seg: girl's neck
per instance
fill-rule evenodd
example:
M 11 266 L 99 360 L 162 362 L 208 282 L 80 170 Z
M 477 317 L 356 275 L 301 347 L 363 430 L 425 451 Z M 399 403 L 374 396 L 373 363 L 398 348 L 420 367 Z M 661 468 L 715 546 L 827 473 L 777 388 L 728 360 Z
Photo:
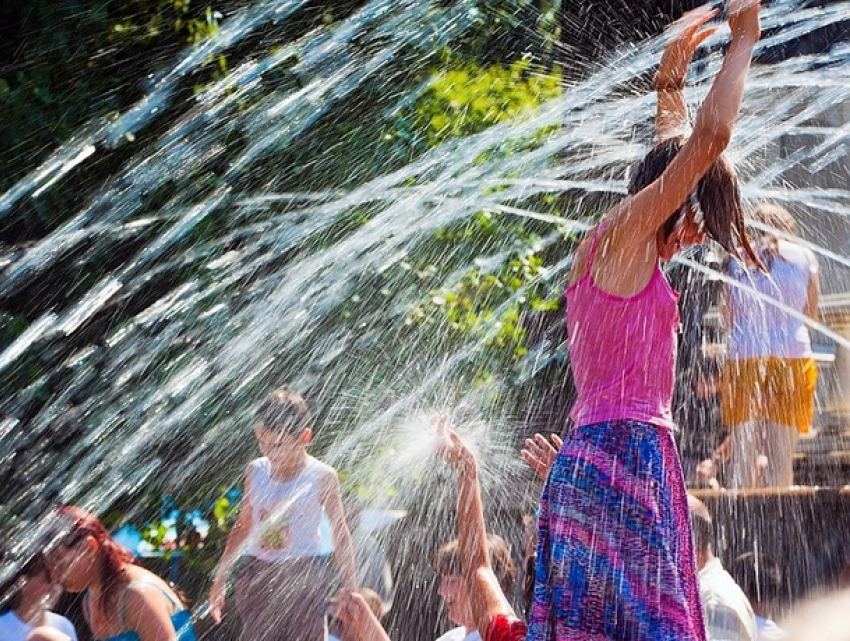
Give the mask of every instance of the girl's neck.
M 91 581 L 87 588 L 90 598 L 99 603 L 102 601 L 102 597 L 105 591 L 109 589 L 114 589 L 116 581 L 112 580 L 105 586 L 102 580 L 102 559 L 98 558 L 98 559 L 91 569 Z

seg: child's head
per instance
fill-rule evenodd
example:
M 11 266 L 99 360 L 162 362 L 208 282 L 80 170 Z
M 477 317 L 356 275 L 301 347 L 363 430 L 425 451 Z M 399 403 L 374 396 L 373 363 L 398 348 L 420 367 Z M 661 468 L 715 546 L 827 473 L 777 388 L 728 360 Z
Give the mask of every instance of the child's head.
M 338 605 L 338 599 L 334 597 L 328 601 L 330 607 L 328 610 L 331 615 L 328 632 L 341 641 L 350 641 L 358 636 L 355 631 L 350 629 L 349 625 L 339 618 L 337 613 Z M 360 587 L 356 592 L 361 596 L 375 617 L 380 622 L 388 611 L 386 604 L 382 601 L 381 597 L 373 590 L 369 588 Z
M 287 452 L 297 451 L 306 447 L 312 439 L 312 417 L 306 402 L 300 394 L 284 387 L 276 389 L 267 396 L 256 410 L 254 428 L 258 444 L 263 454 L 271 459 L 286 455 Z
M 475 628 L 468 591 L 462 575 L 458 545 L 458 541 L 454 540 L 440 548 L 435 555 L 433 565 L 440 578 L 438 592 L 446 604 L 448 617 L 453 623 L 470 628 Z M 511 594 L 516 576 L 516 569 L 511 556 L 510 549 L 506 541 L 497 535 L 489 534 L 487 538 L 488 553 L 493 571 L 501 587 L 504 594 Z
M 681 240 L 681 246 L 702 243 L 702 236 L 706 234 L 730 253 L 735 253 L 738 243 L 756 263 L 760 264 L 750 244 L 746 231 L 743 206 L 736 173 L 732 165 L 725 156 L 720 156 L 700 180 L 692 196 L 666 220 L 659 232 L 662 243 Z M 659 178 L 681 149 L 685 138 L 675 137 L 663 141 L 654 146 L 633 170 L 628 189 L 629 194 L 636 194 Z M 683 238 L 672 238 L 674 234 Z
M 48 572 L 41 554 L 36 554 L 0 587 L 0 614 L 4 614 L 8 611 L 21 609 L 25 610 L 37 604 L 47 608 L 51 607 L 60 593 L 58 586 L 51 581 Z M 0 559 L 4 560 L 1 554 Z
M 779 564 L 774 560 L 766 555 L 750 553 L 745 553 L 735 558 L 729 568 L 729 572 L 752 604 L 756 605 L 773 603 L 779 598 L 782 587 L 782 574 Z
M 44 554 L 46 565 L 52 580 L 60 583 L 69 592 L 76 593 L 86 591 L 97 578 L 102 586 L 108 587 L 116 585 L 119 579 L 125 575 L 126 566 L 134 562 L 133 554 L 115 541 L 101 521 L 93 514 L 75 506 L 66 505 L 59 508 L 56 513 L 57 521 L 56 533 L 51 535 L 51 544 Z M 118 592 L 104 588 L 101 598 L 106 602 L 118 597 Z
M 799 236 L 799 228 L 793 216 L 783 207 L 770 203 L 761 203 L 752 213 L 752 219 L 756 222 L 789 235 Z M 770 230 L 751 228 L 751 233 L 759 249 L 764 263 L 771 268 L 778 251 L 778 237 Z

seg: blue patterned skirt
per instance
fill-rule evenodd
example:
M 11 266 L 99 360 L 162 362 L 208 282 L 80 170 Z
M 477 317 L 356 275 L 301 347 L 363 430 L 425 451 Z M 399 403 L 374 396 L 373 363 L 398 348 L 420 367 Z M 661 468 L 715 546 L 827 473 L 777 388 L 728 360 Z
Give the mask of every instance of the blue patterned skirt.
M 673 438 L 668 429 L 639 421 L 619 420 L 574 428 L 564 443 L 549 474 L 541 500 L 538 531 L 537 566 L 527 641 L 651 640 L 656 641 L 706 641 L 699 596 L 685 485 Z

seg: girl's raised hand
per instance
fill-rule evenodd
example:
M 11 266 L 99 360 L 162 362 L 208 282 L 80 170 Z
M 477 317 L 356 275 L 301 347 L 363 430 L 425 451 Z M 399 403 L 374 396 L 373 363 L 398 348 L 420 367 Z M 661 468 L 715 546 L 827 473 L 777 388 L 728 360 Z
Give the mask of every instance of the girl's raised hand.
M 461 439 L 451 426 L 451 420 L 449 416 L 445 414 L 441 414 L 432 418 L 432 423 L 436 427 L 438 435 L 438 442 L 437 453 L 450 465 L 458 469 L 462 469 L 467 466 L 475 464 L 475 458 L 472 452 Z
M 716 32 L 717 27 L 705 27 L 703 26 L 718 14 L 718 10 L 705 5 L 687 12 L 670 26 L 671 38 L 664 51 L 655 79 L 656 87 L 660 90 L 668 88 L 681 89 L 684 84 L 687 69 L 695 51 L 701 43 Z
M 734 38 L 750 36 L 757 40 L 760 36 L 760 25 L 759 14 L 760 4 L 759 0 L 729 0 L 726 9 L 728 22 Z

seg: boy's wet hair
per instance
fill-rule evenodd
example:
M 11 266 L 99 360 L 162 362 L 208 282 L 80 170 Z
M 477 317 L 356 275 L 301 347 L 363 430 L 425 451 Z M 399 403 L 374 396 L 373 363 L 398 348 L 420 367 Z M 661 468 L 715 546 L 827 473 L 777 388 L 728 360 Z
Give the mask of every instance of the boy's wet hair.
M 698 183 L 696 190 L 696 196 L 703 214 L 707 235 L 724 248 L 730 255 L 737 256 L 737 246 L 741 247 L 756 264 L 761 266 L 761 262 L 752 247 L 748 238 L 742 201 L 736 173 L 732 164 L 722 154 L 712 165 Z M 659 178 L 684 145 L 684 137 L 673 137 L 657 143 L 634 168 L 628 186 L 628 194 L 635 194 Z M 687 212 L 687 201 L 666 220 L 663 226 L 664 239 L 669 238 L 678 222 Z
M 488 554 L 493 571 L 504 593 L 511 594 L 517 574 L 516 567 L 511 556 L 510 548 L 505 540 L 498 535 L 488 534 L 487 539 Z M 435 554 L 433 565 L 436 572 L 442 576 L 461 575 L 461 561 L 459 555 L 458 543 L 456 539 L 441 547 Z
M 790 235 L 799 235 L 799 228 L 793 216 L 783 207 L 770 203 L 761 203 L 752 213 L 752 220 Z M 768 230 L 752 228 L 750 233 L 757 241 L 761 258 L 770 270 L 779 251 L 778 243 L 779 239 L 775 234 Z
M 255 420 L 262 424 L 262 428 L 269 431 L 297 436 L 312 425 L 312 417 L 308 405 L 302 396 L 296 392 L 286 387 L 281 387 L 268 394 L 255 412 Z

